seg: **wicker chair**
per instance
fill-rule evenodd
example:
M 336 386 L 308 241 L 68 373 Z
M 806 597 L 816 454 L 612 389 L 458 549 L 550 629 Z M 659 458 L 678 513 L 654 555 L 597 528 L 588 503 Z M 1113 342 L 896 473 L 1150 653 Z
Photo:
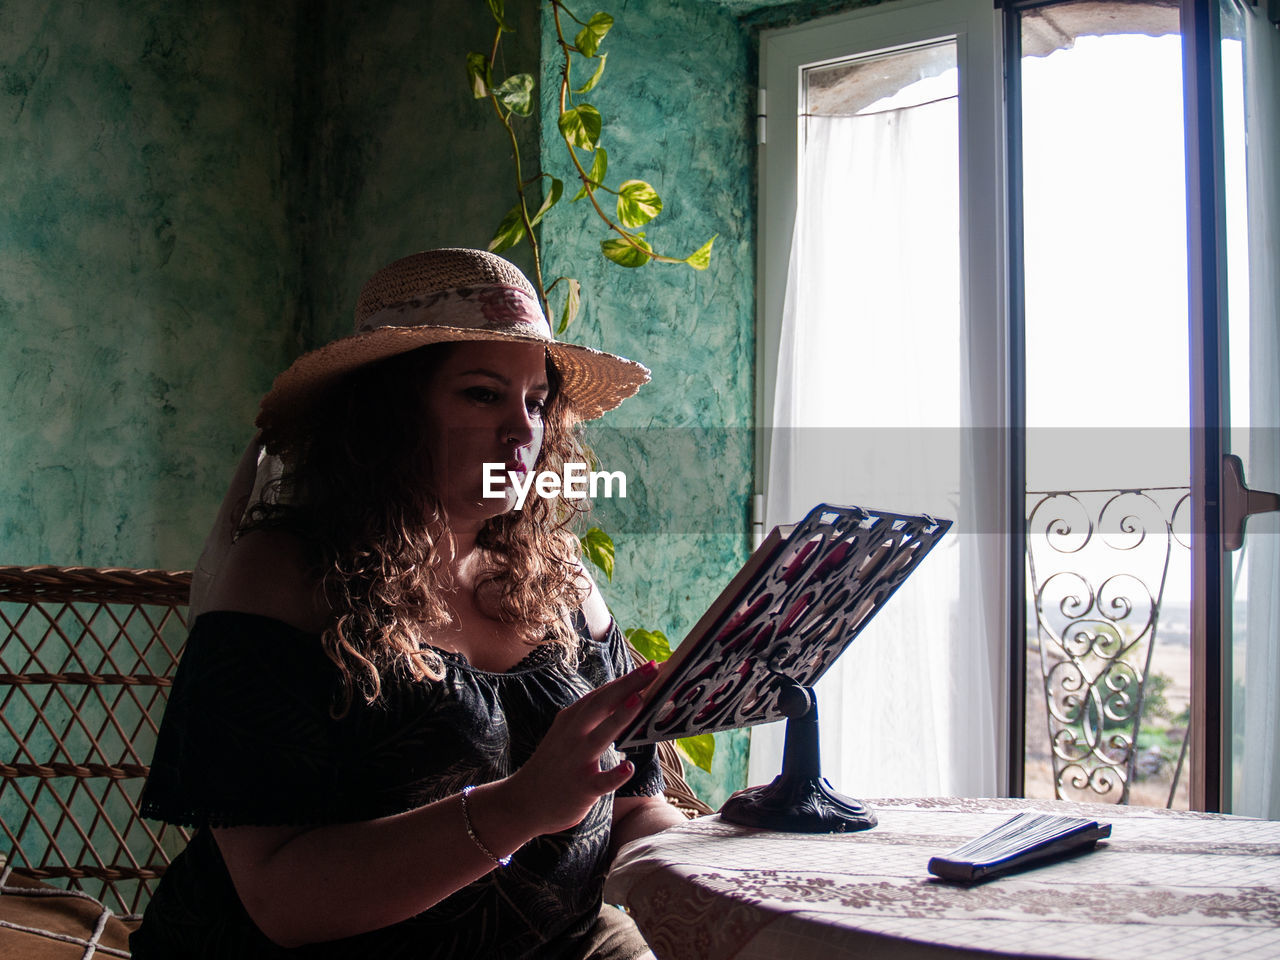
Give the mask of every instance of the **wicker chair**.
M 0 817 L 15 873 L 39 880 L 63 881 L 127 915 L 141 911 L 163 869 L 190 837 L 185 829 L 145 822 L 138 813 L 138 799 L 186 629 L 185 614 L 190 574 L 145 570 L 0 566 L 0 772 Z
M 0 821 L 14 872 L 37 880 L 51 880 L 88 893 L 122 915 L 135 915 L 146 905 L 156 880 L 190 837 L 186 829 L 142 820 L 137 806 L 175 667 L 185 640 L 190 573 L 143 570 L 0 566 L 0 791 Z M 669 801 L 689 817 L 710 812 L 685 782 L 679 757 L 671 743 L 659 746 Z

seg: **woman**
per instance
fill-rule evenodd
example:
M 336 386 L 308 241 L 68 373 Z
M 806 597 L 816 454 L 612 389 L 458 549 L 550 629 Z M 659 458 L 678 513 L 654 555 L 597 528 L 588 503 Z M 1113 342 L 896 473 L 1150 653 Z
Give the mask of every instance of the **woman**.
M 193 626 L 168 705 L 143 801 L 143 815 L 197 827 L 190 845 L 169 867 L 131 944 L 135 957 L 637 957 L 647 952 L 629 919 L 600 901 L 604 872 L 618 844 L 681 821 L 662 797 L 661 775 L 651 746 L 623 759 L 610 748 L 658 671 L 654 663 L 628 674 L 625 643 L 577 558 L 572 501 L 532 495 L 517 512 L 512 480 L 584 459 L 572 427 L 619 404 L 649 378 L 639 363 L 554 341 L 531 286 L 514 265 L 483 251 L 439 250 L 399 260 L 370 278 L 357 306 L 357 334 L 303 356 L 275 381 L 258 418 L 263 447 L 284 469 L 246 501 L 233 487 L 193 589 Z M 499 497 L 485 497 L 484 464 L 500 463 L 508 480 Z

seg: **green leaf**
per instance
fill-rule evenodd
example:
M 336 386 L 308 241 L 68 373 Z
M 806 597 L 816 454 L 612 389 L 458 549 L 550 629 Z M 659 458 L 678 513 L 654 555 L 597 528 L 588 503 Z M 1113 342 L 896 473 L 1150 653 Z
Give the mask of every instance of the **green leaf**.
M 587 93 L 594 88 L 599 81 L 603 73 L 607 59 L 607 53 L 600 55 L 598 64 L 592 76 L 580 87 L 573 91 L 574 93 L 581 94 Z
M 504 0 L 487 0 L 489 8 L 495 20 L 503 31 L 515 33 L 515 31 L 505 19 Z
M 467 73 L 473 97 L 477 99 L 483 99 L 489 95 L 492 80 L 490 64 L 488 59 L 483 53 L 469 52 L 466 59 Z
M 620 239 L 613 239 L 602 241 L 601 246 L 603 254 L 610 260 L 622 266 L 632 268 L 643 266 L 651 259 L 649 254 L 653 249 L 644 239 L 643 232 L 632 235 L 641 250 Z
M 650 631 L 639 628 L 632 628 L 625 631 L 626 638 L 639 655 L 648 660 L 663 662 L 671 656 L 671 650 L 668 638 L 660 631 Z
M 687 258 L 684 262 L 688 263 L 691 267 L 697 270 L 705 270 L 709 267 L 711 250 L 714 242 L 718 235 L 717 233 L 701 247 Z
M 713 734 L 703 734 L 696 736 L 676 739 L 676 746 L 682 753 L 698 767 L 709 773 L 712 771 L 712 763 L 715 747 L 715 742 Z
M 537 225 L 543 217 L 561 198 L 563 191 L 563 181 L 553 177 L 551 187 L 538 210 L 531 219 L 531 225 Z
M 515 113 L 521 116 L 529 116 L 533 106 L 533 93 L 535 82 L 532 74 L 524 73 L 514 75 L 508 78 L 493 91 L 497 99 Z
M 564 278 L 567 282 L 567 295 L 556 334 L 557 338 L 564 333 L 576 317 L 580 309 L 580 290 L 581 286 L 578 280 L 570 278 Z
M 522 215 L 521 206 L 518 202 L 504 217 L 488 246 L 490 252 L 499 253 L 517 244 L 525 235 L 525 228 Z
M 595 57 L 601 42 L 614 23 L 612 16 L 603 12 L 596 12 L 589 20 L 582 30 L 576 35 L 574 43 L 578 50 L 586 57 Z
M 589 179 L 594 187 L 602 186 L 607 169 L 607 151 L 602 147 L 598 147 L 594 154 L 592 164 L 588 174 Z M 585 197 L 588 191 L 585 182 L 572 199 L 575 202 Z
M 580 540 L 584 555 L 588 559 L 604 573 L 607 579 L 611 581 L 614 567 L 615 548 L 612 540 L 607 533 L 597 527 L 591 527 Z
M 622 225 L 628 228 L 636 228 L 650 221 L 660 213 L 663 207 L 661 199 L 652 186 L 645 181 L 632 179 L 623 183 L 618 191 L 617 214 Z
M 598 111 L 593 106 L 584 103 L 566 110 L 560 114 L 558 124 L 561 134 L 571 145 L 587 150 L 592 150 L 596 147 L 602 128 L 602 120 Z

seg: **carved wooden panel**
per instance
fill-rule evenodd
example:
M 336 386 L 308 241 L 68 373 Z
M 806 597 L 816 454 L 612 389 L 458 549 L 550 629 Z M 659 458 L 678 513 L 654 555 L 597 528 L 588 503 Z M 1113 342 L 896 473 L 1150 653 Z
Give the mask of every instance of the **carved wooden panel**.
M 951 526 L 950 520 L 823 504 L 813 509 L 798 526 L 775 529 L 673 654 L 646 707 L 618 740 L 619 749 L 644 743 L 754 725 L 784 718 L 776 700 L 784 677 L 808 687 L 817 682 Z

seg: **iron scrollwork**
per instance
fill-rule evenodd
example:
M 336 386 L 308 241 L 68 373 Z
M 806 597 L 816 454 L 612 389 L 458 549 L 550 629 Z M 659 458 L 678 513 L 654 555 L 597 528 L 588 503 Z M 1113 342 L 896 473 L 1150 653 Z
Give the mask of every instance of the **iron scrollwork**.
M 1027 555 L 1039 645 L 1055 791 L 1057 798 L 1127 803 L 1135 776 L 1147 678 L 1157 637 L 1160 610 L 1173 544 L 1182 542 L 1174 529 L 1188 496 L 1185 487 L 1128 490 L 1063 491 L 1030 493 Z

